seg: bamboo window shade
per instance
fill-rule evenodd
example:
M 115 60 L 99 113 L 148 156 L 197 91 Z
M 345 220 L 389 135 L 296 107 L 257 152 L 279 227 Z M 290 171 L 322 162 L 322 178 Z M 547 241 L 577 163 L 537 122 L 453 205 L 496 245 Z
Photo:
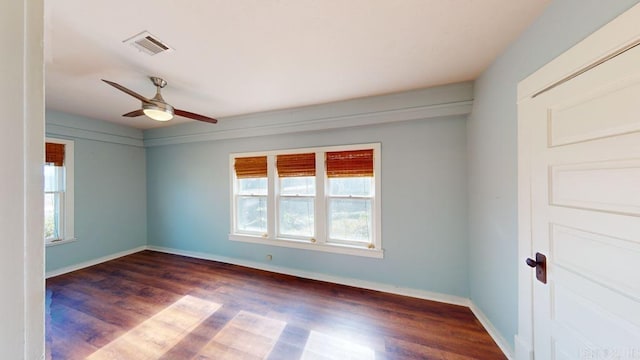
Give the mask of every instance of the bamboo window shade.
M 346 151 L 328 152 L 326 154 L 326 170 L 328 178 L 345 177 L 373 177 L 374 174 L 373 149 L 367 149 L 363 150 Z
M 55 166 L 64 166 L 65 152 L 65 145 L 57 143 L 51 143 L 47 142 L 45 148 L 45 164 L 51 164 Z
M 304 153 L 300 154 L 293 154 L 277 155 L 276 161 L 276 165 L 279 177 L 298 177 L 315 176 L 316 170 L 315 153 Z
M 255 157 L 243 157 L 235 158 L 234 169 L 235 167 L 236 176 L 238 179 L 247 178 L 256 178 L 267 177 L 267 156 L 257 156 Z

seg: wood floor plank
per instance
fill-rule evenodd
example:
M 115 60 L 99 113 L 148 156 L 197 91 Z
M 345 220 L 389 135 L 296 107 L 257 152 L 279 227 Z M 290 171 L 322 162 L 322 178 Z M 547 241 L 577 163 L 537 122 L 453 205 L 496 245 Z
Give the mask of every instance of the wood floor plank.
M 221 331 L 216 334 L 210 342 L 199 352 L 197 358 L 201 356 L 205 358 L 210 358 L 214 359 L 218 357 L 233 359 L 266 359 L 277 342 L 286 324 L 281 321 L 265 317 L 241 310 Z
M 137 326 L 123 334 L 88 357 L 89 360 L 123 359 L 133 358 L 143 360 L 154 360 L 161 357 L 171 349 L 212 314 L 219 309 L 221 305 L 187 295 L 177 301 Z
M 216 262 L 148 251 L 144 251 L 47 280 L 47 290 L 52 292 L 47 339 L 47 346 L 54 359 L 114 358 L 125 359 L 300 359 L 460 359 L 506 359 L 502 353 L 468 308 L 306 279 Z M 190 299 L 191 303 L 175 308 L 182 299 Z M 214 311 L 205 304 L 218 304 Z

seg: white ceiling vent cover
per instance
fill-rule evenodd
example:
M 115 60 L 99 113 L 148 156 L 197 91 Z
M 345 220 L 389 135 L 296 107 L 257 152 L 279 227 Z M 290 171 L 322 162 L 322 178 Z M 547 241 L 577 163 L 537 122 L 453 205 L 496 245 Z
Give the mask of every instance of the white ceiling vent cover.
M 155 36 L 146 31 L 140 33 L 123 41 L 123 43 L 129 44 L 133 46 L 139 50 L 146 53 L 150 55 L 155 55 L 159 53 L 166 52 L 170 52 L 174 50 Z

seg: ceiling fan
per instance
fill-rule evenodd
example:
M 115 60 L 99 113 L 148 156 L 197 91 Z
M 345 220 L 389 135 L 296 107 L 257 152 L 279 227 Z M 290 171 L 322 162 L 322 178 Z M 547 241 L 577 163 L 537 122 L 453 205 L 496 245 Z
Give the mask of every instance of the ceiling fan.
M 192 119 L 210 123 L 217 123 L 217 119 L 183 110 L 177 109 L 165 102 L 161 94 L 161 89 L 165 87 L 167 83 L 164 79 L 152 76 L 150 79 L 157 88 L 156 95 L 152 98 L 147 98 L 117 83 L 102 79 L 102 81 L 134 97 L 142 102 L 142 108 L 137 110 L 132 111 L 122 115 L 126 117 L 135 117 L 145 115 L 154 120 L 161 121 L 167 121 L 172 119 L 176 115 Z

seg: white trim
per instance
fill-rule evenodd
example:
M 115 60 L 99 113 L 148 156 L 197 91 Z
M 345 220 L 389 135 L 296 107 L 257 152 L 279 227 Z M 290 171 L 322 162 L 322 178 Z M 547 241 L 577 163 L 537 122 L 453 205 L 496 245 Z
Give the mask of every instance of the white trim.
M 77 238 L 73 237 L 75 238 L 69 238 L 62 240 L 58 240 L 50 241 L 45 243 L 45 247 L 49 247 L 54 246 L 61 245 L 74 242 L 77 241 Z
M 517 334 L 515 337 L 515 349 L 514 353 L 515 359 L 522 360 L 534 360 L 534 355 L 532 347 L 525 341 L 523 341 Z
M 229 240 L 266 245 L 307 250 L 318 251 L 341 254 L 377 258 L 381 259 L 384 255 L 384 251 L 380 249 L 371 249 L 340 244 L 328 243 L 321 242 L 311 243 L 310 241 L 285 239 L 277 239 L 265 238 L 261 236 L 256 236 L 237 234 L 229 234 Z
M 489 320 L 479 308 L 468 298 L 416 289 L 396 286 L 393 285 L 325 274 L 294 269 L 278 266 L 269 265 L 262 263 L 215 255 L 199 252 L 187 251 L 171 248 L 148 245 L 146 249 L 165 253 L 219 262 L 299 277 L 307 279 L 323 281 L 343 285 L 372 290 L 449 304 L 468 307 L 476 317 L 501 350 L 509 360 L 514 359 L 513 354 L 513 349 L 507 340 L 503 337 L 500 334 Z
M 468 100 L 449 103 L 430 105 L 416 107 L 350 115 L 331 116 L 322 118 L 308 119 L 263 125 L 255 125 L 247 128 L 221 129 L 182 135 L 173 135 L 151 138 L 145 138 L 143 146 L 148 147 L 219 140 L 302 132 L 335 129 L 350 127 L 380 124 L 403 121 L 426 119 L 449 116 L 466 115 L 471 112 L 473 102 Z M 235 122 L 235 118 L 223 119 L 223 121 Z M 290 119 L 290 116 L 283 116 L 282 119 Z
M 530 175 L 531 160 L 530 147 L 530 124 L 524 121 L 521 105 L 518 105 L 518 128 L 517 133 L 518 151 L 518 245 L 518 331 L 515 336 L 519 342 L 519 347 L 533 349 L 533 276 L 530 268 L 524 266 L 520 262 L 532 255 L 531 222 L 531 199 L 530 188 L 531 184 Z M 521 356 L 521 352 L 516 352 L 516 356 Z M 517 357 L 518 360 L 524 360 L 524 358 Z
M 50 110 L 47 110 L 45 114 L 46 120 L 46 134 L 49 136 L 58 136 L 76 139 L 82 139 L 139 147 L 143 147 L 143 131 L 126 126 L 112 123 L 100 120 L 92 119 L 67 113 Z
M 381 214 L 381 143 L 365 143 L 355 144 L 276 150 L 271 150 L 255 152 L 231 153 L 229 157 L 229 166 L 231 205 L 230 211 L 231 229 L 229 240 L 283 247 L 335 253 L 376 258 L 384 258 L 382 243 Z M 327 191 L 328 181 L 325 172 L 325 153 L 333 151 L 346 151 L 372 149 L 374 156 L 374 188 L 372 197 L 366 197 L 372 201 L 372 234 L 371 241 L 365 244 L 361 244 L 353 242 L 344 242 L 330 241 L 327 227 L 329 223 L 326 202 L 330 200 Z M 278 203 L 279 199 L 276 170 L 275 157 L 284 154 L 296 154 L 298 153 L 316 153 L 316 193 L 314 197 L 316 206 L 315 213 L 315 236 L 310 239 L 298 239 L 278 237 Z M 237 180 L 234 168 L 235 159 L 239 157 L 252 157 L 254 156 L 266 156 L 268 185 L 267 200 L 267 232 L 263 234 L 249 234 L 236 230 L 237 221 Z
M 285 267 L 269 265 L 257 262 L 221 256 L 200 252 L 188 251 L 151 245 L 147 245 L 124 251 L 46 273 L 46 278 L 57 276 L 70 272 L 78 270 L 145 250 L 155 251 L 170 254 L 218 262 L 240 266 L 313 280 L 323 281 L 342 285 L 372 290 L 420 299 L 467 307 L 471 311 L 509 360 L 514 359 L 512 347 L 500 334 L 480 309 L 468 298 L 458 296 L 439 293 L 375 282 L 300 270 Z M 515 346 L 518 347 L 518 341 Z
M 572 74 L 629 45 L 640 39 L 640 27 L 638 27 L 638 18 L 640 18 L 640 3 L 625 12 L 553 60 L 518 84 L 518 101 L 526 100 L 539 91 Z
M 177 249 L 150 245 L 146 247 L 149 250 L 201 259 L 214 261 L 241 266 L 288 275 L 295 276 L 307 279 L 323 281 L 343 285 L 378 291 L 422 299 L 463 306 L 469 306 L 469 301 L 467 298 L 415 289 L 396 286 L 393 285 L 350 278 L 300 270 L 250 261 L 198 252 L 181 250 Z
M 74 155 L 75 151 L 73 140 L 46 137 L 45 141 L 50 143 L 65 144 L 65 150 L 64 166 L 65 174 L 64 178 L 65 182 L 65 187 L 64 196 L 62 229 L 63 239 L 59 240 L 49 241 L 45 240 L 45 244 L 49 245 L 50 244 L 63 243 L 75 241 L 75 227 L 74 219 L 75 215 L 74 208 L 75 203 L 74 196 L 75 159 Z
M 45 278 L 49 278 L 57 276 L 78 270 L 92 266 L 105 262 L 136 253 L 147 249 L 147 246 L 140 246 L 135 248 L 119 252 L 101 257 L 69 266 L 61 268 L 46 272 Z
M 242 152 L 238 152 L 230 153 L 229 158 L 234 159 L 235 157 L 267 156 L 288 154 L 307 153 L 323 151 L 321 152 L 342 151 L 359 150 L 373 148 L 378 151 L 380 151 L 381 142 L 374 142 L 372 143 L 362 143 L 338 145 L 322 146 L 310 147 L 296 148 L 280 149 L 260 151 Z M 233 164 L 231 164 L 231 170 L 233 170 Z
M 129 146 L 140 147 L 144 146 L 143 140 L 138 138 L 134 138 L 127 136 L 85 129 L 74 128 L 74 127 L 57 124 L 48 123 L 46 126 L 46 134 L 52 136 L 60 136 L 90 140 Z
M 473 97 L 473 82 L 460 83 L 385 95 L 374 96 L 322 104 L 314 105 L 221 118 L 218 124 L 214 126 L 200 122 L 192 122 L 169 127 L 144 130 L 144 146 L 157 146 L 204 141 L 238 138 L 330 129 L 434 118 L 448 116 L 465 116 L 471 112 Z
M 640 4 L 633 7 L 519 83 L 517 96 L 519 105 L 518 114 L 518 265 L 518 332 L 515 338 L 517 360 L 523 360 L 532 359 L 534 346 L 533 337 L 533 271 L 524 265 L 524 259 L 532 255 L 530 192 L 531 187 L 530 128 L 529 120 L 521 110 L 523 104 L 531 100 L 532 95 L 554 83 L 584 68 L 640 39 L 640 28 L 637 24 L 640 17 Z
M 11 312 L 17 316 L 2 317 L 2 333 L 23 333 L 21 341 L 14 341 L 14 335 L 3 339 L 2 358 L 42 359 L 46 357 L 44 339 L 45 332 L 44 309 L 45 297 L 43 279 L 44 266 L 43 225 L 43 209 L 44 199 L 42 169 L 44 150 L 44 117 L 45 101 L 43 41 L 44 27 L 44 1 L 23 0 L 14 2 L 9 7 L 3 6 L 3 31 L 2 40 L 4 53 L 11 53 L 10 60 L 3 59 L 3 73 L 12 75 L 4 78 L 0 91 L 5 98 L 1 101 L 5 117 L 3 127 L 2 141 L 18 145 L 10 147 L 17 152 L 11 154 L 10 168 L 14 169 L 13 164 L 23 163 L 23 186 L 10 189 L 14 191 L 22 191 L 22 204 L 9 200 L 4 207 L 15 206 L 14 212 L 22 211 L 24 222 L 14 224 L 2 229 L 6 244 L 2 248 L 3 253 L 2 260 L 18 265 L 3 276 L 11 277 L 11 281 L 3 281 L 3 291 L 8 298 L 22 301 L 22 305 L 9 308 L 4 314 Z M 11 174 L 8 178 L 10 182 L 20 179 L 20 174 Z M 14 262 L 8 258 L 23 255 Z M 24 230 L 16 231 L 21 224 Z M 5 24 L 7 18 L 12 20 Z
M 500 333 L 494 326 L 486 315 L 471 301 L 469 301 L 469 308 L 492 338 L 508 359 L 510 360 L 514 359 L 514 351 L 510 344 Z

